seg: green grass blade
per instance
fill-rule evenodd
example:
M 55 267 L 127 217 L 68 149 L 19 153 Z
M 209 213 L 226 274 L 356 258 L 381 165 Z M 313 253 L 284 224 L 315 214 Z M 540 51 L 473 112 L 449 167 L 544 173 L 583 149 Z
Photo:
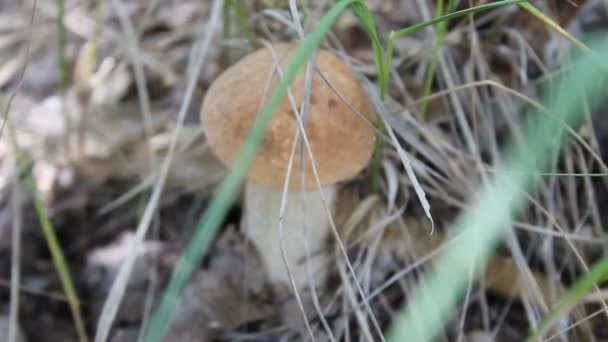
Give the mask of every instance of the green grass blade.
M 161 341 L 167 331 L 171 315 L 178 302 L 180 294 L 194 269 L 208 249 L 220 226 L 225 215 L 231 204 L 235 194 L 245 175 L 248 167 L 260 142 L 267 124 L 279 104 L 286 93 L 288 87 L 295 77 L 297 72 L 307 61 L 319 45 L 321 40 L 342 11 L 346 9 L 355 0 L 343 0 L 335 4 L 322 19 L 314 30 L 299 45 L 290 58 L 280 83 L 264 106 L 246 140 L 238 156 L 198 224 L 193 237 L 177 264 L 159 305 L 153 316 L 145 334 L 144 341 L 149 342 L 156 342 Z
M 223 10 L 223 19 L 222 36 L 225 41 L 232 36 L 232 13 L 236 14 L 237 23 L 242 34 L 244 35 L 251 47 L 255 48 L 256 46 L 255 36 L 247 24 L 248 10 L 246 2 L 241 0 L 225 0 Z M 224 45 L 221 57 L 221 63 L 224 68 L 230 64 L 230 60 L 229 47 Z
M 249 43 L 252 48 L 256 48 L 256 43 L 255 36 L 253 32 L 247 24 L 247 20 L 249 15 L 247 5 L 245 1 L 236 1 L 235 7 L 235 11 L 237 18 L 237 22 L 242 33 L 245 37 Z
M 75 288 L 74 283 L 53 225 L 51 221 L 43 199 L 37 186 L 36 181 L 31 171 L 28 168 L 26 171 L 26 184 L 32 197 L 34 206 L 42 229 L 43 234 L 51 255 L 55 269 L 58 275 L 67 299 L 75 325 L 76 332 L 80 342 L 88 342 L 88 337 L 86 332 L 85 323 L 82 313 L 79 297 Z M 26 152 L 19 147 L 15 138 L 15 132 L 11 123 L 8 123 L 10 133 L 16 156 L 19 169 L 26 169 L 27 166 L 27 159 Z
M 430 95 L 433 82 L 435 78 L 437 65 L 438 65 L 439 55 L 440 50 L 443 44 L 449 20 L 438 23 L 436 30 L 436 38 L 432 54 L 432 58 L 426 73 L 423 91 L 423 97 L 425 98 Z M 444 12 L 443 1 L 438 2 L 436 17 L 439 17 L 446 13 L 452 12 L 455 6 L 455 0 L 450 0 Z M 420 117 L 424 118 L 426 115 L 428 105 L 428 101 L 421 102 Z
M 388 90 L 390 64 L 385 64 L 385 53 L 377 33 L 375 24 L 372 13 L 369 10 L 363 3 L 357 2 L 352 5 L 353 10 L 361 20 L 364 27 L 367 31 L 372 43 L 372 48 L 374 55 L 374 59 L 378 76 L 378 84 L 380 91 L 380 96 L 383 100 Z M 377 131 L 370 171 L 370 192 L 375 193 L 378 191 L 383 145 L 382 133 L 384 129 L 382 119 L 378 118 L 375 124 Z
M 527 339 L 528 342 L 539 341 L 545 330 L 557 319 L 564 313 L 576 305 L 578 301 L 584 297 L 592 288 L 596 286 L 608 276 L 608 257 L 606 257 L 601 260 L 592 266 L 589 272 L 582 276 L 574 285 L 571 289 L 567 291 L 563 297 L 543 320 L 539 326 Z
M 512 216 L 525 202 L 523 194 L 532 187 L 537 179 L 533 174 L 546 165 L 563 137 L 564 123 L 575 126 L 581 121 L 580 106 L 582 101 L 588 100 L 591 105 L 595 104 L 600 96 L 597 85 L 598 74 L 604 70 L 600 60 L 608 58 L 608 39 L 603 39 L 598 47 L 598 54 L 586 54 L 576 59 L 574 68 L 569 70 L 556 89 L 555 95 L 549 108 L 555 120 L 544 120 L 540 113 L 531 117 L 531 123 L 526 126 L 525 136 L 528 143 L 524 148 L 512 146 L 507 150 L 505 168 L 524 171 L 516 174 L 497 174 L 495 178 L 481 190 L 471 208 L 458 219 L 453 231 L 457 232 L 459 237 L 437 261 L 408 301 L 408 305 L 395 321 L 389 335 L 389 341 L 430 341 L 450 319 L 467 282 L 471 267 L 475 266 L 480 267 L 509 225 Z
M 508 5 L 528 2 L 530 0 L 502 0 L 473 7 L 450 13 L 433 19 L 422 23 L 416 24 L 400 30 L 394 32 L 394 39 L 407 34 L 412 33 L 421 29 L 444 21 L 453 19 L 478 12 Z
M 66 295 L 75 324 L 78 337 L 81 342 L 88 341 L 85 325 L 81 309 L 80 301 L 76 290 L 66 261 L 60 244 L 42 198 L 38 189 L 32 173 L 28 171 L 26 178 L 27 185 L 32 196 L 36 212 L 39 219 L 46 242 L 51 254 L 54 265 L 57 272 Z M 19 164 L 23 165 L 23 158 L 21 155 Z
M 8 126 L 10 139 L 15 157 L 17 166 L 19 170 L 26 170 L 26 184 L 31 194 L 36 212 L 42 229 L 45 240 L 50 251 L 54 266 L 58 275 L 67 299 L 75 325 L 77 335 L 80 342 L 87 342 L 88 338 L 79 300 L 68 266 L 51 221 L 31 170 L 27 168 L 27 156 L 25 151 L 19 147 L 16 137 L 16 132 L 9 115 L 11 103 L 16 93 L 19 91 L 27 65 L 26 63 L 19 77 L 19 81 L 6 102 L 2 94 L 0 94 L 0 112 L 2 112 L 4 120 L 2 127 Z M 31 20 L 33 21 L 36 5 L 34 1 Z M 27 55 L 29 56 L 29 46 Z
M 530 3 L 521 3 L 520 6 L 537 18 L 555 30 L 561 35 L 567 39 L 579 48 L 586 51 L 590 51 L 590 49 L 584 44 L 578 40 L 573 36 L 565 30 L 558 24 L 535 7 Z
M 376 30 L 376 26 L 373 17 L 373 15 L 365 5 L 361 2 L 357 1 L 352 4 L 352 9 L 360 19 L 364 27 L 367 31 L 372 44 L 372 50 L 374 55 L 374 59 L 378 75 L 378 81 L 381 96 L 383 96 L 386 92 L 388 84 L 388 66 L 384 62 L 384 51 Z

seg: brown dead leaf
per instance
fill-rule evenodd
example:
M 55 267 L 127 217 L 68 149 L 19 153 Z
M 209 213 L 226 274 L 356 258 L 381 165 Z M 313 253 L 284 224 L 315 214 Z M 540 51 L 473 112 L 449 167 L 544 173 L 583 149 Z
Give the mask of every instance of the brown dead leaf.
M 400 218 L 393 223 L 386 226 L 382 231 L 382 250 L 391 253 L 402 263 L 408 260 L 416 260 L 431 254 L 446 241 L 446 236 L 437 230 L 431 235 L 430 223 L 423 216 Z M 484 283 L 489 289 L 507 297 L 526 298 L 534 298 L 525 278 L 516 264 L 511 258 L 493 255 L 489 260 L 483 273 Z M 347 245 L 351 245 L 365 239 L 370 234 L 369 230 L 379 219 L 373 219 L 375 214 L 380 218 L 388 216 L 381 201 L 375 201 L 373 207 L 369 208 L 366 215 L 357 220 L 358 224 L 351 234 L 343 236 Z M 556 288 L 559 292 L 563 292 L 564 286 L 550 279 L 544 274 L 534 270 L 532 274 L 534 279 L 544 296 L 543 300 L 549 303 L 552 293 L 551 289 Z M 341 204 L 340 213 L 335 222 L 344 222 L 345 214 L 356 212 L 355 207 L 350 205 L 357 203 L 356 196 L 351 190 L 345 189 L 340 194 L 340 198 L 337 202 Z M 387 267 L 378 264 L 377 267 Z

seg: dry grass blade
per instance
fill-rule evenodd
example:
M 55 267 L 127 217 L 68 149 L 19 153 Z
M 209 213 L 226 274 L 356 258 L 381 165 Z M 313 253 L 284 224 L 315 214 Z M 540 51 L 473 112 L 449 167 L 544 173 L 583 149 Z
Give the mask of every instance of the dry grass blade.
M 422 206 L 425 213 L 431 224 L 431 235 L 434 231 L 434 223 L 430 209 L 430 204 L 426 198 L 426 193 L 420 184 L 412 167 L 410 159 L 405 152 L 394 133 L 392 128 L 385 118 L 385 114 L 387 111 L 381 99 L 374 91 L 370 91 L 372 94 L 372 99 L 381 119 L 390 139 L 390 143 L 396 150 L 401 162 L 405 169 L 408 177 L 412 183 L 414 190 L 419 201 Z
M 287 197 L 289 181 L 291 174 L 293 163 L 293 158 L 297 149 L 297 145 L 299 138 L 299 130 L 297 130 L 295 135 L 289 162 L 286 174 L 283 190 L 279 215 L 279 242 L 281 249 L 282 258 L 286 268 L 292 289 L 297 301 L 298 307 L 301 313 L 307 330 L 312 340 L 316 340 L 306 313 L 300 293 L 291 270 L 292 266 L 290 265 L 287 257 L 287 253 L 285 249 L 284 229 L 283 218 L 285 214 L 287 203 Z M 314 280 L 310 279 L 311 283 Z M 311 287 L 314 288 L 314 283 Z
M 571 324 L 565 328 L 543 339 L 544 342 L 548 342 L 553 341 L 565 336 L 566 333 L 574 329 L 587 322 L 593 318 L 600 315 L 605 313 L 605 309 L 601 308 L 591 313 L 582 319 Z
M 21 86 L 27 67 L 27 63 L 29 60 L 32 44 L 32 29 L 28 30 L 27 43 L 24 53 L 23 60 L 19 59 L 18 60 L 21 65 L 21 70 L 18 76 L 18 82 L 16 88 L 11 93 L 8 98 L 4 107 L 4 111 L 0 125 L 0 140 L 3 135 L 4 129 L 9 119 L 9 115 L 12 102 L 17 93 Z M 37 8 L 37 0 L 34 0 L 32 7 L 31 12 L 29 23 L 29 27 L 31 28 L 34 21 Z
M 67 298 L 63 295 L 59 293 L 46 293 L 39 290 L 21 285 L 18 289 L 22 293 L 34 296 L 43 297 L 52 300 L 62 302 L 68 302 Z M 10 290 L 11 285 L 11 281 L 4 279 L 0 279 L 0 287 L 9 288 Z
M 121 0 L 112 0 L 112 3 L 119 17 L 122 28 L 125 34 L 127 45 L 127 50 L 129 53 L 134 71 L 136 83 L 136 88 L 138 92 L 138 97 L 140 104 L 145 133 L 147 140 L 152 136 L 152 128 L 153 126 L 150 105 L 150 99 L 146 83 L 146 78 L 142 62 L 138 40 L 135 30 L 127 14 L 127 10 Z M 148 157 L 152 174 L 156 173 L 157 165 L 156 156 L 152 150 L 148 148 Z
M 292 267 L 289 263 L 285 249 L 284 236 L 284 225 L 283 225 L 287 202 L 287 197 L 289 181 L 291 177 L 291 173 L 298 140 L 299 140 L 300 130 L 298 129 L 295 134 L 290 159 L 287 170 L 282 194 L 281 203 L 278 220 L 279 228 L 279 242 L 280 244 L 282 257 L 286 267 L 294 295 L 295 295 L 298 306 L 303 318 L 307 330 L 312 340 L 314 341 L 315 337 L 305 310 L 301 296 L 292 273 Z M 266 48 L 269 49 L 274 60 L 275 66 L 274 70 L 270 72 L 270 75 L 274 74 L 275 70 L 282 78 L 282 73 L 278 59 L 275 52 L 270 44 L 265 42 Z M 300 121 L 292 91 L 288 87 L 287 92 L 290 103 L 294 112 L 294 116 Z
M 321 198 L 328 220 L 337 243 L 341 250 L 347 266 L 352 275 L 358 291 L 363 298 L 365 298 L 362 288 L 357 279 L 353 268 L 349 260 L 335 224 L 331 211 L 329 207 L 327 198 L 321 185 L 315 161 L 314 155 L 311 150 L 304 126 L 303 118 L 298 115 L 295 115 L 298 128 L 296 132 L 296 140 L 294 143 L 294 150 L 291 152 L 295 153 L 295 147 L 301 131 L 303 145 L 305 152 L 310 160 L 317 188 Z M 378 322 L 370 308 L 368 303 L 363 300 L 369 315 L 379 336 L 383 339 L 381 330 Z M 293 111 L 297 114 L 297 108 L 293 96 L 288 87 L 288 97 Z M 289 168 L 285 184 L 287 186 L 291 171 Z M 296 289 L 296 294 L 300 307 L 302 304 Z M 282 77 L 282 70 L 277 66 L 277 71 Z M 283 200 L 282 210 L 285 210 L 285 196 Z M 361 324 L 367 325 L 366 320 L 360 320 Z M 310 65 L 307 71 L 312 72 L 313 69 Z M 292 278 L 292 286 L 296 286 L 293 282 L 293 278 L 290 273 L 290 278 Z M 285 187 L 283 191 L 285 195 L 288 189 Z M 371 334 L 367 337 L 372 338 Z M 302 149 L 301 153 L 305 153 Z M 276 55 L 274 57 L 276 62 Z M 299 171 L 303 172 L 303 169 Z M 280 220 L 280 224 L 283 222 Z
M 74 320 L 78 337 L 81 342 L 87 342 L 88 339 L 78 296 L 76 292 L 60 246 L 57 241 L 55 234 L 35 184 L 33 177 L 30 172 L 28 176 L 28 181 L 38 216 L 44 232 L 46 241 L 52 255 L 54 263 L 67 296 L 69 304 Z M 4 106 L 3 120 L 0 126 L 0 138 L 2 137 L 5 126 L 9 124 L 11 142 L 14 150 L 15 166 L 14 174 L 16 178 L 23 162 L 23 154 L 16 140 L 14 129 L 11 124 L 9 115 L 12 101 L 20 90 L 27 67 L 30 55 L 33 35 L 33 24 L 37 8 L 37 0 L 34 0 L 31 9 L 25 54 L 22 67 L 15 87 L 9 96 Z M 11 289 L 11 296 L 14 302 L 11 303 L 11 320 L 9 328 L 9 339 L 17 339 L 17 315 L 19 302 L 16 297 L 19 288 L 19 284 L 20 238 L 21 215 L 18 208 L 15 212 L 18 217 L 14 223 L 13 230 L 15 244 L 13 254 Z M 18 201 L 21 197 L 17 194 L 13 201 Z M 21 203 L 17 203 L 15 207 L 19 207 Z M 13 185 L 18 186 L 19 182 Z
M 187 90 L 179 112 L 177 126 L 172 136 L 169 151 L 163 162 L 151 195 L 137 228 L 135 241 L 128 255 L 125 259 L 111 288 L 109 294 L 98 322 L 95 342 L 104 342 L 108 339 L 112 325 L 128 283 L 131 271 L 135 262 L 135 258 L 139 251 L 155 212 L 162 192 L 164 188 L 166 177 L 169 171 L 179 135 L 181 131 L 188 107 L 190 103 L 197 79 L 198 71 L 202 66 L 208 51 L 210 44 L 215 32 L 218 28 L 223 4 L 223 0 L 216 0 L 213 4 L 210 20 L 206 28 L 203 41 L 200 47 L 199 52 L 195 54 L 198 58 L 193 63 L 193 70 L 197 72 L 190 73 Z
M 10 292 L 9 324 L 8 335 L 8 342 L 17 342 L 19 326 L 18 321 L 19 314 L 21 273 L 21 251 L 22 229 L 22 220 L 21 187 L 18 162 L 16 156 L 13 156 L 12 188 L 11 198 L 13 214 L 12 231 L 11 275 Z M 14 142 L 15 138 L 11 136 L 11 140 Z M 17 151 L 17 146 L 12 147 Z M 10 130 L 11 135 L 14 131 Z
M 302 127 L 306 126 L 312 90 L 313 71 L 315 68 L 315 58 L 314 54 L 307 63 L 303 99 L 300 106 L 301 110 L 298 114 L 290 89 L 288 92 L 289 98 L 295 116 L 302 121 Z M 306 269 L 309 279 L 309 286 L 314 307 L 324 329 L 331 342 L 336 340 L 325 318 L 321 308 L 309 261 L 311 257 L 309 242 L 306 235 L 304 241 L 306 256 Z M 306 135 L 306 131 L 300 131 L 299 126 L 295 133 L 293 144 L 288 164 L 288 169 L 285 176 L 286 180 L 283 189 L 281 209 L 278 217 L 284 217 L 286 206 L 288 187 L 288 180 L 291 179 L 291 171 L 299 139 L 302 147 L 304 144 L 305 138 L 300 138 L 300 134 Z M 283 220 L 279 219 L 279 226 L 282 256 L 287 268 L 292 287 L 303 315 L 307 329 L 313 340 L 315 339 L 309 323 L 294 279 L 289 268 L 283 238 L 284 229 Z M 290 0 L 289 4 L 294 25 L 300 39 L 304 39 L 304 32 L 295 0 Z M 299 154 L 301 168 L 299 171 L 303 180 L 304 175 L 304 149 L 300 149 Z M 273 51 L 273 56 L 278 69 L 280 67 Z M 308 231 L 305 222 L 303 228 L 304 232 Z
M 4 65 L 0 66 L 0 86 L 4 87 L 8 83 L 13 79 L 15 75 L 19 73 L 19 71 L 23 69 L 23 65 L 28 59 L 29 52 L 27 48 L 20 50 L 17 56 L 16 56 L 11 60 L 2 64 Z

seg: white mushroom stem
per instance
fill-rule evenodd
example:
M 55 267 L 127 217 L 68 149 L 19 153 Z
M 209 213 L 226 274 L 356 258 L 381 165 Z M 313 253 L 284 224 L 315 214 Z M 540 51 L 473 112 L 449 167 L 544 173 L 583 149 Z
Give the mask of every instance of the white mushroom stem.
M 336 186 L 323 187 L 323 193 L 326 200 L 324 205 L 321 195 L 318 191 L 302 192 L 291 192 L 286 195 L 286 205 L 282 223 L 283 235 L 282 243 L 284 247 L 286 260 L 298 291 L 308 289 L 309 269 L 313 276 L 314 284 L 320 284 L 324 279 L 327 255 L 324 251 L 325 244 L 330 232 L 330 223 L 325 206 L 332 207 L 336 192 Z M 281 249 L 280 226 L 279 221 L 283 195 L 281 191 L 258 185 L 247 183 L 245 190 L 245 202 L 244 223 L 245 233 L 257 248 L 266 268 L 271 284 L 276 285 L 284 284 L 291 287 L 289 275 Z M 307 258 L 307 247 L 311 258 Z

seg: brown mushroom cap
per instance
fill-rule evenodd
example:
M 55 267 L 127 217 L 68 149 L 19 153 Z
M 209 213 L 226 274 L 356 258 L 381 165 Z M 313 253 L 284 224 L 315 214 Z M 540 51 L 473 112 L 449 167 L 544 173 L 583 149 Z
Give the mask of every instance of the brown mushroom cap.
M 317 66 L 328 81 L 356 111 L 367 119 L 367 123 L 344 103 L 325 82 L 316 70 L 314 74 L 306 131 L 322 186 L 354 177 L 368 162 L 373 151 L 375 136 L 371 126 L 375 121 L 375 113 L 363 88 L 349 68 L 339 57 L 327 50 L 318 50 L 316 57 Z M 207 91 L 201 110 L 201 122 L 209 144 L 224 163 L 230 166 L 237 157 L 242 145 L 249 133 L 259 112 L 278 84 L 280 76 L 275 72 L 269 88 L 265 90 L 270 71 L 275 71 L 275 62 L 268 48 L 263 48 L 246 56 L 222 73 Z M 295 131 L 298 125 L 287 96 L 285 96 L 266 128 L 265 134 L 247 174 L 248 181 L 278 189 L 282 189 L 290 157 Z M 298 109 L 302 101 L 305 81 L 305 68 L 301 68 L 291 86 Z M 305 189 L 309 190 L 316 189 L 316 183 L 309 155 L 305 149 L 304 154 Z M 294 50 L 295 46 L 287 44 L 274 44 L 273 48 L 284 71 L 290 53 Z M 290 191 L 300 190 L 300 154 L 296 152 L 290 182 Z

